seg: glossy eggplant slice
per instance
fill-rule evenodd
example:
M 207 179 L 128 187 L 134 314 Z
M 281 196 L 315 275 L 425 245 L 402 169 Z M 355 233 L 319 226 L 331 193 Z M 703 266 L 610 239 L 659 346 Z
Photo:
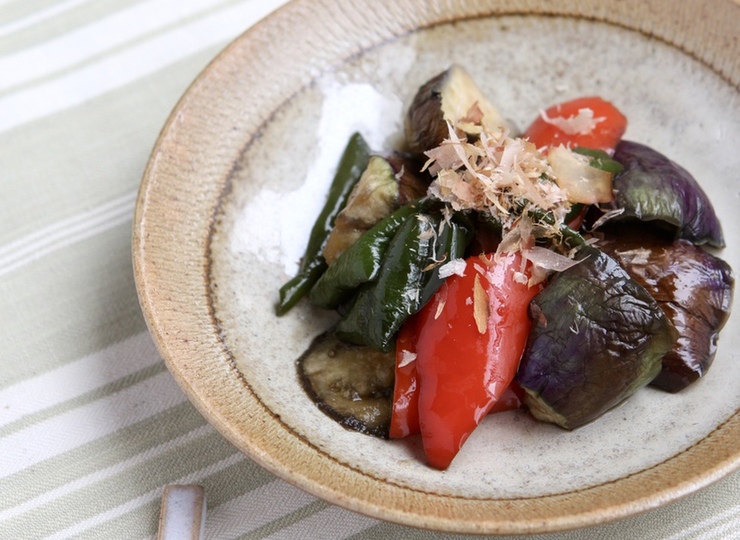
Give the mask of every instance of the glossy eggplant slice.
M 491 130 L 505 126 L 500 114 L 485 96 L 465 69 L 458 65 L 453 66 L 434 77 L 420 87 L 409 108 L 406 120 L 406 139 L 410 151 L 419 154 L 438 146 L 449 136 L 448 121 L 464 135 L 475 137 L 481 133 L 481 123 Z
M 383 438 L 387 437 L 390 422 L 391 404 L 394 386 L 395 353 L 383 353 L 366 347 L 356 346 L 339 341 L 331 331 L 317 337 L 297 362 L 299 376 L 307 393 L 322 411 L 348 429 Z
M 674 346 L 663 358 L 661 371 L 651 384 L 666 391 L 677 392 L 703 376 L 712 364 L 716 351 L 719 334 L 730 314 L 734 284 L 734 278 L 730 266 L 723 260 L 685 240 L 668 242 L 639 230 L 620 234 L 601 243 L 601 247 L 615 258 L 632 277 L 649 291 L 675 326 L 680 336 Z
M 661 359 L 676 341 L 676 331 L 656 302 L 644 288 L 633 280 L 614 259 L 594 247 L 584 246 L 577 254 L 578 264 L 555 275 L 545 289 L 535 297 L 530 305 L 532 327 L 516 378 L 526 393 L 525 401 L 535 418 L 573 429 L 591 421 L 618 404 L 655 378 L 661 368 Z
M 616 208 L 623 208 L 625 212 L 613 219 L 635 219 L 643 221 L 657 221 L 674 229 L 676 238 L 684 238 L 696 244 L 707 243 L 718 248 L 725 245 L 722 229 L 709 198 L 692 175 L 686 170 L 660 153 L 645 145 L 623 140 L 617 145 L 613 159 L 623 165 L 624 170 L 614 177 L 615 204 Z

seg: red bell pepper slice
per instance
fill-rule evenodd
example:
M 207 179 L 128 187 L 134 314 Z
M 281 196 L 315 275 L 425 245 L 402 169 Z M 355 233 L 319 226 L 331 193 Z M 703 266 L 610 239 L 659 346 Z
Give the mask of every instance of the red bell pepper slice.
M 418 384 L 416 366 L 416 346 L 419 317 L 419 313 L 407 319 L 400 329 L 396 341 L 396 355 L 394 393 L 389 434 L 389 438 L 400 438 L 419 433 L 418 406 Z
M 627 119 L 613 104 L 599 97 L 582 97 L 550 107 L 542 114 L 525 130 L 523 137 L 527 138 L 539 148 L 545 148 L 562 144 L 569 148 L 582 147 L 603 150 L 611 154 L 622 137 L 627 127 Z M 571 129 L 561 129 L 565 126 L 577 128 L 577 123 L 567 119 L 576 117 L 581 109 L 591 109 L 595 124 L 590 131 L 575 132 Z
M 396 342 L 396 359 L 394 393 L 390 426 L 389 431 L 389 439 L 402 438 L 420 433 L 418 413 L 418 402 L 419 390 L 416 366 L 416 346 L 419 316 L 412 316 L 404 323 L 399 332 Z M 524 390 L 513 380 L 503 393 L 498 401 L 494 403 L 489 413 L 505 412 L 522 408 L 524 401 Z
M 488 414 L 490 414 L 509 411 L 523 408 L 525 391 L 519 386 L 517 382 L 513 380 L 500 397 L 494 404 Z
M 418 415 L 423 444 L 428 463 L 435 468 L 446 469 L 469 435 L 502 396 L 514 378 L 526 341 L 530 326 L 528 307 L 531 299 L 541 290 L 540 286 L 530 287 L 519 279 L 522 274 L 528 276 L 528 263 L 517 253 L 502 254 L 496 263 L 493 256 L 469 257 L 463 276 L 454 275 L 448 278 L 431 300 L 418 314 L 418 330 L 416 346 L 416 374 L 418 378 Z

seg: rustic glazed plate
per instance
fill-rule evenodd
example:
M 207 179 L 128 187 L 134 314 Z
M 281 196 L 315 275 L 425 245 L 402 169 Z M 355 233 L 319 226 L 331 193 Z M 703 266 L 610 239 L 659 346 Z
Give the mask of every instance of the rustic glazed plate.
M 532 420 L 524 411 L 488 416 L 445 473 L 424 466 L 418 440 L 384 441 L 344 430 L 313 406 L 297 380 L 294 362 L 313 338 L 331 323 L 331 317 L 302 304 L 281 319 L 273 314 L 278 288 L 294 271 L 340 153 L 351 131 L 360 130 L 377 151 L 390 149 L 400 142 L 403 114 L 418 85 L 455 62 L 465 66 L 513 126 L 524 127 L 547 105 L 581 95 L 598 94 L 614 102 L 630 119 L 626 138 L 649 144 L 682 164 L 702 182 L 722 220 L 729 245 L 720 255 L 740 269 L 736 231 L 740 230 L 737 143 L 740 138 L 740 7 L 729 0 L 672 2 L 634 0 L 559 2 L 537 1 L 299 0 L 286 6 L 236 40 L 200 75 L 178 105 L 162 132 L 143 179 L 135 215 L 134 254 L 137 285 L 145 317 L 170 371 L 202 414 L 241 451 L 287 481 L 338 505 L 393 522 L 448 531 L 495 534 L 553 531 L 595 524 L 645 511 L 705 486 L 740 466 L 740 337 L 738 316 L 733 316 L 722 334 L 715 363 L 707 378 L 676 396 L 647 388 L 598 421 L 571 433 Z

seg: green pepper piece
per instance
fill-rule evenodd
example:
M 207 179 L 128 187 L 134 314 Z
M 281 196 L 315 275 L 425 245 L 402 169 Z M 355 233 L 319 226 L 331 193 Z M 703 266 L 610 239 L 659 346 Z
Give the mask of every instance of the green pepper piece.
M 592 158 L 589 164 L 592 167 L 614 174 L 620 173 L 625 168 L 622 164 L 616 161 L 605 151 L 598 149 L 593 149 L 585 147 L 575 147 L 572 152 Z
M 280 288 L 279 295 L 279 301 L 276 307 L 276 315 L 282 315 L 288 312 L 311 288 L 327 269 L 327 264 L 322 255 L 322 251 L 337 215 L 345 206 L 350 193 L 366 168 L 370 157 L 370 150 L 364 138 L 358 133 L 354 133 L 349 140 L 341 158 L 325 204 L 313 226 L 305 252 L 300 265 L 298 274 Z
M 335 309 L 340 305 L 345 302 L 355 289 L 364 283 L 374 280 L 377 276 L 380 270 L 383 258 L 390 242 L 400 226 L 411 215 L 418 212 L 418 208 L 412 205 L 404 205 L 385 218 L 366 232 L 337 259 L 318 280 L 309 293 L 309 300 L 313 305 L 326 309 Z
M 444 278 L 440 278 L 439 270 L 442 265 L 451 260 L 463 257 L 473 235 L 473 226 L 468 218 L 458 215 L 448 222 L 442 222 L 441 229 L 436 239 L 434 249 L 434 260 L 438 262 L 429 273 L 421 290 L 419 308 L 425 305 L 444 282 Z M 464 223 L 458 223 L 459 218 Z
M 336 330 L 337 336 L 344 341 L 369 346 L 382 351 L 387 351 L 391 349 L 395 335 L 403 322 L 421 307 L 421 290 L 425 278 L 430 273 L 424 269 L 433 261 L 434 251 L 434 234 L 439 222 L 437 218 L 424 214 L 414 214 L 407 218 L 391 241 L 379 273 L 377 281 L 367 283 L 359 289 L 358 293 L 345 316 L 338 324 Z
M 586 244 L 586 240 L 581 234 L 562 223 L 558 228 L 558 233 L 565 248 L 570 249 L 577 247 L 583 246 Z M 529 216 L 533 221 L 548 225 L 554 226 L 556 222 L 552 212 L 544 212 L 539 210 L 529 211 Z

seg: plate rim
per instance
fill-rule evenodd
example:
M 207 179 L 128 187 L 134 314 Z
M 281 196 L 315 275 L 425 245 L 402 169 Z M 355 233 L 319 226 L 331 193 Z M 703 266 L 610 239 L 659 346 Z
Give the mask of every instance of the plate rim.
M 621 479 L 567 493 L 520 499 L 474 499 L 422 492 L 382 481 L 335 460 L 298 436 L 261 402 L 237 368 L 214 326 L 207 281 L 210 243 L 208 233 L 230 176 L 209 168 L 203 151 L 191 147 L 217 125 L 228 125 L 227 110 L 207 122 L 197 105 L 225 81 L 232 85 L 240 78 L 225 67 L 229 59 L 247 60 L 298 19 L 315 18 L 368 7 L 366 2 L 330 0 L 295 0 L 283 6 L 235 39 L 199 74 L 176 105 L 158 137 L 142 179 L 133 216 L 132 251 L 136 289 L 147 326 L 171 374 L 200 413 L 240 451 L 277 476 L 314 495 L 354 511 L 404 525 L 458 533 L 513 534 L 559 531 L 603 523 L 652 509 L 701 489 L 740 467 L 740 451 L 731 452 L 732 443 L 740 432 L 740 411 L 688 449 L 659 464 Z M 308 66 L 287 65 L 275 77 L 286 77 L 285 69 L 300 69 L 301 76 L 291 88 L 298 92 L 324 69 L 378 43 L 421 28 L 458 19 L 503 15 L 559 15 L 603 21 L 656 37 L 701 60 L 733 86 L 740 89 L 740 45 L 734 40 L 734 60 L 726 63 L 717 51 L 726 36 L 717 31 L 709 42 L 700 42 L 693 33 L 681 43 L 687 20 L 668 19 L 661 25 L 639 16 L 670 2 L 629 0 L 610 13 L 603 5 L 616 6 L 617 2 L 566 2 L 554 7 L 545 0 L 504 2 L 496 0 L 436 2 L 431 13 L 414 13 L 420 2 L 413 0 L 382 0 L 379 8 L 408 17 L 402 24 L 383 19 L 383 34 L 358 38 L 359 43 L 337 43 L 338 50 L 311 60 Z M 244 150 L 244 139 L 253 140 L 270 114 L 236 114 L 241 124 L 226 137 L 225 149 L 234 159 Z M 189 261 L 181 276 L 172 275 L 178 265 L 161 254 L 174 229 L 185 235 L 183 241 L 200 259 Z M 713 0 L 718 27 L 728 29 L 728 21 L 740 22 L 740 7 L 735 0 Z M 177 186 L 183 157 L 206 172 L 202 185 Z M 177 297 L 184 289 L 195 299 L 191 314 L 183 314 Z M 177 229 L 194 209 L 200 226 Z M 686 461 L 714 464 L 693 475 Z M 216 203 L 209 209 L 193 208 L 195 200 Z M 688 13 L 706 4 L 699 0 L 688 1 Z M 310 464 L 309 470 L 295 470 L 296 461 Z M 673 471 L 674 480 L 666 484 L 664 470 Z M 584 507 L 585 499 L 600 500 L 601 504 Z M 218 98 L 228 105 L 228 87 Z M 290 98 L 290 94 L 270 97 L 273 102 Z M 234 414 L 234 407 L 243 407 L 247 415 Z M 325 470 L 332 470 L 333 478 L 325 478 Z M 679 471 L 690 473 L 675 479 Z M 616 483 L 623 489 L 615 494 Z M 255 432 L 254 421 L 262 431 Z M 627 488 L 634 494 L 626 498 Z

